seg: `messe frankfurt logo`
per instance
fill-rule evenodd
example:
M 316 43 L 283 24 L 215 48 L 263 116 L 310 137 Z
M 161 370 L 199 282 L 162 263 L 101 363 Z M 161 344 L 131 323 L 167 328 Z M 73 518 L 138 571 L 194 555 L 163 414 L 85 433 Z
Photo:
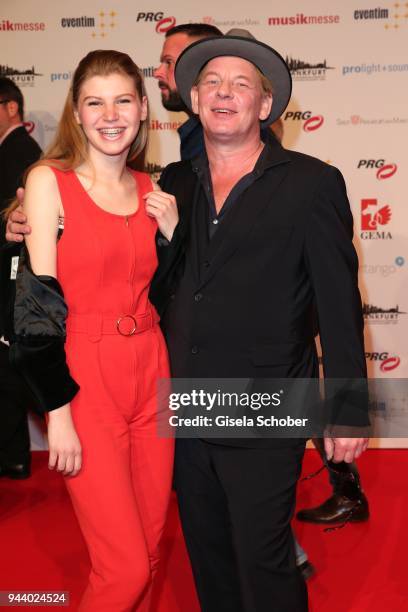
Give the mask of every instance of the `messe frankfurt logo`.
M 379 307 L 373 304 L 363 303 L 362 309 L 364 318 L 368 323 L 373 324 L 397 324 L 401 315 L 407 314 L 405 311 L 401 311 L 398 304 L 394 307 L 389 308 L 385 308 Z
M 333 70 L 335 67 L 328 66 L 326 58 L 322 62 L 313 63 L 304 61 L 300 59 L 294 58 L 287 55 L 286 58 L 286 62 L 294 80 L 301 81 L 314 81 L 318 80 L 321 81 L 326 79 L 326 70 Z
M 389 205 L 386 205 L 379 208 L 377 199 L 363 199 L 361 202 L 361 230 L 377 230 L 380 226 L 388 224 L 391 218 L 391 209 Z
M 28 86 L 32 87 L 35 83 L 35 78 L 39 76 L 44 76 L 41 74 L 36 72 L 34 65 L 31 67 L 23 70 L 8 66 L 8 65 L 0 65 L 0 77 L 7 77 L 9 78 L 20 87 L 24 87 Z

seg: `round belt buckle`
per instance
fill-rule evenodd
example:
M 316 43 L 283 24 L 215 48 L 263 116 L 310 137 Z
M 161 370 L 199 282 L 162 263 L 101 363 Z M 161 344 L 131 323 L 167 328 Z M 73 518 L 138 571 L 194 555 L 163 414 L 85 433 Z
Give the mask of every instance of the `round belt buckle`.
M 117 331 L 123 336 L 131 336 L 135 334 L 137 326 L 137 322 L 134 316 L 129 314 L 122 316 L 118 319 L 116 323 Z M 121 331 L 120 325 L 123 320 L 127 319 L 127 318 L 131 319 L 133 322 L 133 328 L 129 331 L 125 333 L 125 332 Z

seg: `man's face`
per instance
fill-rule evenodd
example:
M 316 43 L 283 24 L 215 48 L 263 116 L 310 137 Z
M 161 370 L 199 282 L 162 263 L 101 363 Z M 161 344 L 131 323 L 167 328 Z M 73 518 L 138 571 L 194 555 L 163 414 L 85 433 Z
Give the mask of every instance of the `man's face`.
M 259 121 L 267 118 L 270 112 L 272 101 L 272 96 L 263 92 L 260 77 L 253 64 L 241 58 L 228 56 L 216 58 L 208 62 L 201 75 L 198 85 L 192 88 L 191 94 L 193 111 L 199 115 L 205 134 L 223 141 L 238 140 L 244 142 L 246 138 L 259 132 Z
M 16 104 L 14 103 L 5 101 L 8 99 L 4 96 L 0 96 L 0 139 L 12 125 L 11 105 Z
M 182 51 L 196 40 L 183 33 L 178 33 L 165 39 L 160 59 L 160 65 L 154 70 L 154 76 L 158 81 L 159 87 L 161 91 L 162 103 L 167 110 L 176 112 L 185 111 L 186 107 L 178 93 L 174 75 L 174 70 L 176 62 Z

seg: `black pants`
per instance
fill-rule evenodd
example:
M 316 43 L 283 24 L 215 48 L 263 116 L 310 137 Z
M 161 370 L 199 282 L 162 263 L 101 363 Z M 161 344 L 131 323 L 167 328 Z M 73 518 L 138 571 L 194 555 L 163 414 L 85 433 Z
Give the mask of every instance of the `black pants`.
M 300 573 L 297 569 L 291 523 L 295 502 L 296 483 L 299 478 L 305 443 L 300 441 L 290 448 L 258 449 L 224 446 L 195 439 L 178 439 L 176 445 L 175 478 L 182 526 L 193 570 L 197 590 L 203 612 L 304 612 L 308 610 L 306 586 Z
M 24 463 L 29 462 L 30 456 L 30 442 L 28 426 L 27 409 L 29 402 L 29 398 L 24 383 L 19 375 L 10 365 L 8 359 L 8 348 L 4 343 L 0 342 L 0 465 Z

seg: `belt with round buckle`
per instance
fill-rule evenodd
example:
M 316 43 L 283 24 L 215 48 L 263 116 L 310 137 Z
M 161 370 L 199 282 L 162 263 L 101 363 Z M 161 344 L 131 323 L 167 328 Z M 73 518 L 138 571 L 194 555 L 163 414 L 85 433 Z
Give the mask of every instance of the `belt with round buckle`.
M 117 320 L 116 325 L 118 332 L 123 336 L 131 336 L 135 334 L 137 326 L 137 322 L 134 316 L 129 314 L 122 316 Z M 129 332 L 125 333 L 120 329 L 120 325 L 123 320 L 127 319 L 127 318 L 131 319 L 133 322 L 133 327 Z

